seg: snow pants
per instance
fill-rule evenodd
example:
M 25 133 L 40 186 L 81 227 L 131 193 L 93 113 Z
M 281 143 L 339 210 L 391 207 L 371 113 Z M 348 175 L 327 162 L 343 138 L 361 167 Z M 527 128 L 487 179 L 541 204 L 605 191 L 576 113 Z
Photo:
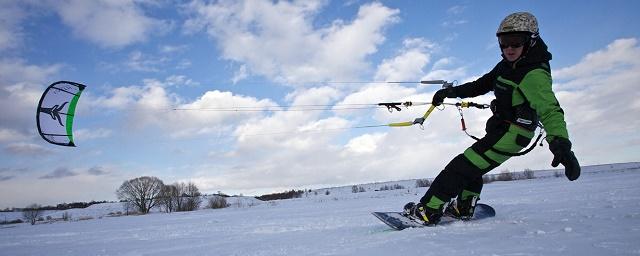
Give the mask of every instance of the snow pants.
M 482 138 L 473 144 L 462 153 L 453 158 L 432 182 L 430 187 L 420 201 L 428 207 L 435 209 L 441 209 L 445 202 L 449 202 L 452 198 L 457 197 L 461 199 L 465 199 L 472 196 L 479 196 L 483 186 L 483 181 L 482 176 L 500 165 L 511 157 L 495 152 L 492 148 L 503 152 L 516 153 L 520 151 L 529 144 L 534 136 L 534 132 L 513 124 L 507 122 L 503 120 L 498 120 L 495 116 L 488 120 L 486 130 L 487 134 Z

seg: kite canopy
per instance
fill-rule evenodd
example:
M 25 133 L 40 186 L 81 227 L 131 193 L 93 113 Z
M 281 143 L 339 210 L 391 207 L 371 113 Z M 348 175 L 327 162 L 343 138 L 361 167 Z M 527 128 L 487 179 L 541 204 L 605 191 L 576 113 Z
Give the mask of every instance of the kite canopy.
M 44 140 L 53 144 L 64 146 L 75 146 L 73 139 L 72 129 L 75 110 L 81 93 L 86 86 L 78 83 L 66 81 L 59 81 L 50 85 L 44 92 L 40 99 L 36 116 L 38 131 Z

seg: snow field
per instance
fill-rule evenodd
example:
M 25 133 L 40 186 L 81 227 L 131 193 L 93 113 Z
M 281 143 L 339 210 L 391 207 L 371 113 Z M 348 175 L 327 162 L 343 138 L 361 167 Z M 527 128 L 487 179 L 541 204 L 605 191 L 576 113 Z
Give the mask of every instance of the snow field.
M 458 222 L 450 225 L 394 231 L 376 219 L 370 212 L 400 210 L 407 201 L 418 201 L 427 188 L 354 193 L 349 189 L 334 189 L 329 196 L 322 193 L 297 199 L 245 204 L 241 207 L 173 213 L 154 213 L 144 216 L 104 217 L 90 220 L 33 225 L 24 224 L 0 226 L 0 255 L 7 255 L 428 255 L 640 255 L 640 170 L 634 169 L 610 171 L 603 167 L 592 172 L 586 172 L 578 181 L 570 182 L 564 178 L 546 178 L 485 184 L 481 202 L 492 205 L 498 211 L 495 218 L 472 222 Z M 93 207 L 114 207 L 94 205 L 87 210 L 97 212 Z

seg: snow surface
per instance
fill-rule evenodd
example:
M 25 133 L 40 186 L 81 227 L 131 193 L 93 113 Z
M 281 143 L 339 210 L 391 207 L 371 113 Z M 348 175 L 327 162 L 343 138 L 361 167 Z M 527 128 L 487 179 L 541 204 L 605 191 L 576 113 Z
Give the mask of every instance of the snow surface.
M 414 188 L 410 181 L 403 181 L 408 189 L 352 193 L 350 187 L 328 189 L 330 194 L 326 195 L 319 190 L 302 198 L 267 202 L 261 202 L 248 198 L 230 198 L 231 207 L 223 209 L 204 209 L 192 212 L 166 213 L 154 213 L 144 216 L 106 217 L 107 213 L 122 210 L 118 203 L 94 205 L 86 209 L 74 209 L 71 213 L 75 221 L 32 225 L 20 224 L 0 226 L 0 255 L 640 255 L 640 163 L 585 167 L 585 173 L 575 182 L 547 175 L 543 178 L 505 182 L 496 182 L 485 185 L 481 202 L 492 205 L 498 212 L 495 218 L 472 222 L 457 222 L 450 225 L 394 231 L 372 216 L 369 212 L 399 210 L 407 201 L 417 201 L 426 188 Z M 79 221 L 82 216 L 92 216 L 94 219 Z M 63 212 L 48 212 L 54 218 Z M 373 189 L 379 184 L 362 185 Z

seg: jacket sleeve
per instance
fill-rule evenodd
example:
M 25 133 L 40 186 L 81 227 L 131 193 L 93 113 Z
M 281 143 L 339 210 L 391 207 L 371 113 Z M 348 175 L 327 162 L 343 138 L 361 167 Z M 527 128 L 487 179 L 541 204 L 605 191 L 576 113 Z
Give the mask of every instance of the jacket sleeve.
M 562 137 L 568 139 L 569 137 L 564 117 L 564 113 L 558 102 L 552 89 L 552 83 L 551 74 L 543 69 L 536 69 L 529 72 L 522 80 L 519 87 L 529 102 L 531 107 L 535 110 L 548 135 L 546 140 L 551 141 L 556 137 Z
M 487 93 L 493 89 L 493 85 L 496 79 L 496 67 L 489 72 L 485 74 L 481 77 L 474 81 L 463 84 L 459 86 L 454 87 L 454 90 L 457 97 L 462 98 L 477 97 L 475 96 L 483 95 Z

